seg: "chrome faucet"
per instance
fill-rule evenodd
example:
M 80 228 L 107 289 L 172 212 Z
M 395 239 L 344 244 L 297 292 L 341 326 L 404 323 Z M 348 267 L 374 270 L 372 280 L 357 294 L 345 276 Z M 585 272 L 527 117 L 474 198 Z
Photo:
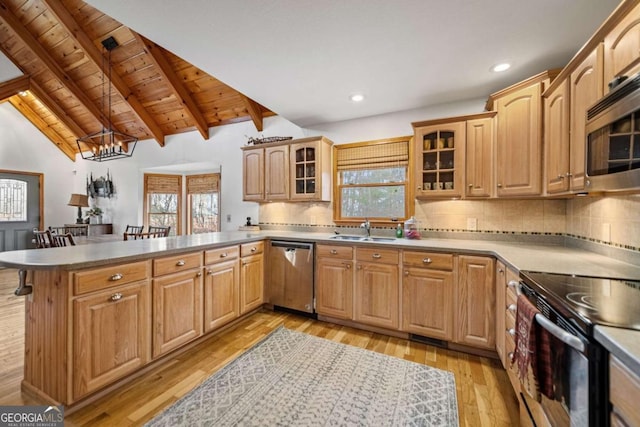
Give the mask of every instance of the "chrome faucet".
M 367 217 L 365 220 L 360 226 L 360 227 L 365 229 L 366 233 L 366 237 L 368 240 L 371 236 L 371 225 Z

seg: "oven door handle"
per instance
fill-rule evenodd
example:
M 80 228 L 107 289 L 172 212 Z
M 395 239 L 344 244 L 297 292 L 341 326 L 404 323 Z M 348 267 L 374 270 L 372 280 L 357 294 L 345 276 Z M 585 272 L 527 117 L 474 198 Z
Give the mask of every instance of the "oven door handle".
M 567 345 L 568 345 L 583 354 L 585 350 L 585 343 L 576 336 L 568 332 L 556 325 L 548 319 L 542 314 L 536 314 L 535 319 L 539 325 L 540 325 L 550 333 Z

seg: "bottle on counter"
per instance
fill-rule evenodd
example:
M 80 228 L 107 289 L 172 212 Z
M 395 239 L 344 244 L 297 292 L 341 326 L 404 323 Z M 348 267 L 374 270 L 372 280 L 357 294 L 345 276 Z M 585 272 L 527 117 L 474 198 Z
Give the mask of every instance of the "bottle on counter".
M 412 216 L 411 218 L 405 221 L 404 226 L 404 234 L 407 239 L 420 239 L 420 234 L 417 220 Z
M 402 238 L 403 236 L 403 229 L 401 224 L 398 224 L 397 226 L 396 233 L 396 237 L 398 238 Z

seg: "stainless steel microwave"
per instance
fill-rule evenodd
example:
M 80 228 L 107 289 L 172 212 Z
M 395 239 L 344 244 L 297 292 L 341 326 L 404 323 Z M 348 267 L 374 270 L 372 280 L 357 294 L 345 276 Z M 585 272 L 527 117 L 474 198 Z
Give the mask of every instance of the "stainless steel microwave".
M 590 191 L 617 191 L 640 190 L 640 72 L 634 76 L 625 80 L 613 89 L 587 111 L 586 139 L 586 173 L 585 190 Z

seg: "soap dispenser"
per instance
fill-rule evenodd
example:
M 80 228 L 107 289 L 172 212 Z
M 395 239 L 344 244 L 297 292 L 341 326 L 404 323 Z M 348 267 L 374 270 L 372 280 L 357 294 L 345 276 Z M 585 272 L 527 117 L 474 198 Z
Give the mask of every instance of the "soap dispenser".
M 397 226 L 396 233 L 396 237 L 398 238 L 402 238 L 403 236 L 403 229 L 401 224 L 398 224 Z
M 418 227 L 418 223 L 414 216 L 413 215 L 410 219 L 405 221 L 404 226 L 404 234 L 407 239 L 420 239 L 420 235 Z

